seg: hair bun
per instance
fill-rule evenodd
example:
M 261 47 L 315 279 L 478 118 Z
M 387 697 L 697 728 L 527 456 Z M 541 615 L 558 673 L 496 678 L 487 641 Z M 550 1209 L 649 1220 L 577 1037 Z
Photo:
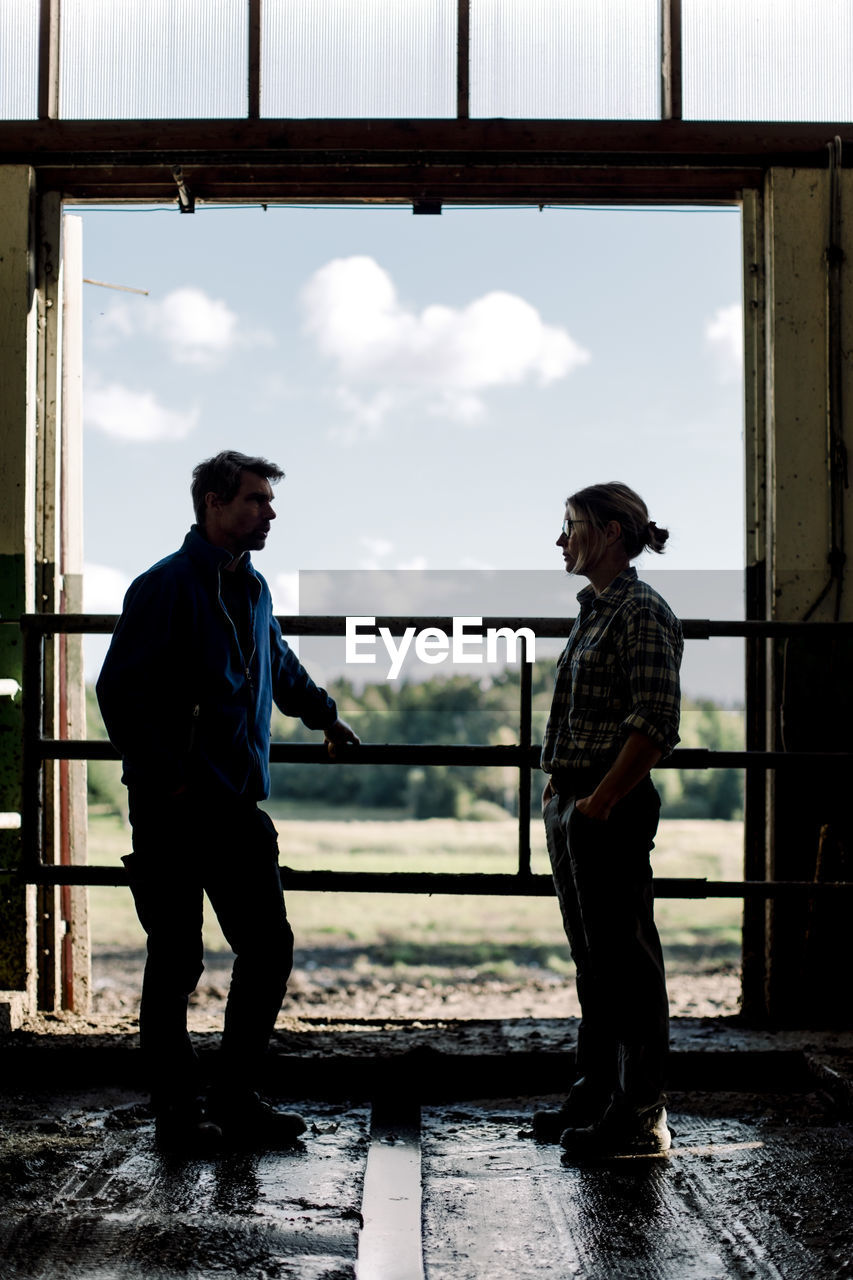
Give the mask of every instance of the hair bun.
M 669 531 L 658 527 L 654 521 L 648 520 L 648 540 L 646 545 L 652 550 L 656 552 L 661 553 L 669 537 Z

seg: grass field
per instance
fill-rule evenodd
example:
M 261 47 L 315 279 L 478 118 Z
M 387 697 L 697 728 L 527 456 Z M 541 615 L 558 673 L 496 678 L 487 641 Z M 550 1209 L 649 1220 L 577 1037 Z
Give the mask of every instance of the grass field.
M 366 948 L 397 964 L 450 963 L 513 963 L 522 956 L 558 970 L 570 963 L 555 899 L 324 893 L 288 893 L 288 908 L 300 949 Z M 278 825 L 282 864 L 297 869 L 326 869 L 356 871 L 512 872 L 516 866 L 517 828 L 512 819 L 466 823 L 449 819 L 411 820 L 375 816 L 332 821 L 296 815 L 293 805 L 287 813 L 269 807 Z M 674 819 L 662 822 L 653 859 L 656 874 L 663 877 L 703 876 L 709 879 L 739 879 L 742 874 L 742 823 Z M 739 954 L 741 903 L 735 899 L 704 900 L 658 900 L 656 914 L 666 951 L 697 962 L 712 956 L 733 961 Z M 138 949 L 144 941 L 127 889 L 91 888 L 89 909 L 94 950 Z M 129 832 L 115 817 L 90 816 L 89 862 L 114 865 L 130 847 Z M 532 823 L 533 871 L 547 873 L 548 865 L 541 822 Z M 228 950 L 214 919 L 207 922 L 206 946 L 211 950 Z

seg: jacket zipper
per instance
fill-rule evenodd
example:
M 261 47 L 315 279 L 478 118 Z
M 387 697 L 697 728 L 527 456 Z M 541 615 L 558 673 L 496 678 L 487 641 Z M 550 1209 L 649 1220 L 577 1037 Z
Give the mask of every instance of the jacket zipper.
M 255 657 L 256 647 L 254 640 L 254 613 L 250 596 L 250 633 L 252 637 L 252 651 L 248 665 L 241 645 L 236 626 L 221 596 L 221 570 L 217 569 L 217 601 L 223 613 L 228 620 L 231 626 L 236 649 L 239 656 L 243 671 L 249 685 L 253 688 L 253 682 L 251 672 L 251 663 Z
M 221 568 L 217 568 L 217 599 L 220 607 L 231 626 L 236 648 L 240 658 L 246 680 L 252 695 L 252 702 L 254 710 L 254 685 L 251 669 L 251 664 L 254 659 L 257 649 L 254 636 L 255 606 L 250 590 L 249 595 L 250 614 L 249 618 L 252 649 L 248 665 L 241 646 L 236 626 L 221 596 Z M 256 746 L 253 732 L 249 732 L 249 726 L 247 725 L 248 744 L 252 755 L 255 760 L 259 775 L 263 776 L 263 769 L 259 751 Z

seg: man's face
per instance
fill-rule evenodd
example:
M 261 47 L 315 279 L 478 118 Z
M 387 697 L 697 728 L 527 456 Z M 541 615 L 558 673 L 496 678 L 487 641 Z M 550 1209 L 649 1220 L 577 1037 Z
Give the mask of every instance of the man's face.
M 215 494 L 206 494 L 205 534 L 211 543 L 229 551 L 236 556 L 248 551 L 264 549 L 272 520 L 277 516 L 272 506 L 273 490 L 268 479 L 249 471 L 243 471 L 239 491 L 230 502 L 225 502 Z

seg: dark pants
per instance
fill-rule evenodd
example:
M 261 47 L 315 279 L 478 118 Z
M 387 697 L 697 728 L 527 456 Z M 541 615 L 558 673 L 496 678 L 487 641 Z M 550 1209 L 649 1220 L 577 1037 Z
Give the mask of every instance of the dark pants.
M 600 778 L 580 772 L 552 777 L 555 795 L 545 810 L 545 826 L 555 885 L 573 960 L 582 1015 L 578 1038 L 577 1083 L 597 1097 L 636 1109 L 653 1105 L 661 1100 L 668 1047 L 669 1021 L 663 957 L 653 914 L 652 874 L 649 856 L 658 824 L 660 800 L 650 779 L 645 779 L 617 804 L 605 823 L 586 818 L 575 808 L 575 798 L 590 794 Z
M 187 1003 L 203 971 L 202 915 L 204 891 L 208 896 L 226 939 L 235 954 L 216 1083 L 225 1092 L 241 1093 L 256 1087 L 261 1062 L 282 1001 L 293 962 L 293 935 L 286 914 L 279 876 L 277 837 L 272 820 L 253 803 L 215 796 L 162 798 L 130 788 L 130 817 L 133 828 L 133 854 L 126 858 L 137 913 L 149 939 L 140 1010 L 140 1041 L 155 1107 L 167 1106 L 199 1093 L 203 1087 L 198 1061 L 187 1031 Z

